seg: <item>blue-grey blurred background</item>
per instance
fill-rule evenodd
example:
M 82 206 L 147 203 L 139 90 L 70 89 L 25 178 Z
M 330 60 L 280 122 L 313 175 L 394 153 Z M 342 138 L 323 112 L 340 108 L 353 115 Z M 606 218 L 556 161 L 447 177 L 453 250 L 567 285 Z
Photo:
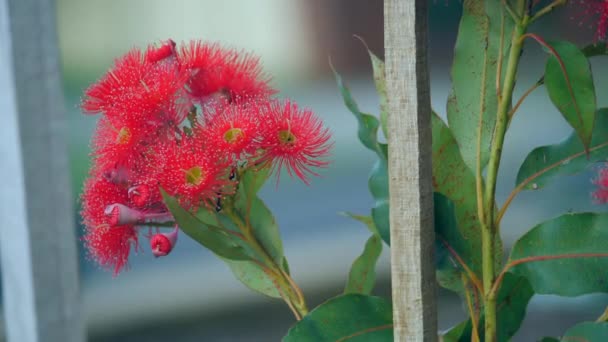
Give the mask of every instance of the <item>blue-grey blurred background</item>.
M 332 130 L 335 142 L 332 166 L 308 187 L 283 176 L 280 188 L 268 185 L 261 194 L 278 218 L 293 276 L 303 289 L 311 307 L 341 292 L 351 263 L 361 251 L 368 234 L 365 227 L 338 214 L 343 210 L 367 215 L 372 202 L 367 189 L 367 178 L 374 156 L 356 140 L 356 122 L 343 105 L 328 65 L 329 56 L 337 70 L 342 73 L 364 111 L 378 113 L 378 105 L 366 49 L 352 34 L 360 35 L 377 55 L 383 56 L 383 2 L 379 0 L 234 0 L 214 1 L 108 0 L 104 1 L 58 0 L 57 19 L 65 89 L 74 198 L 80 193 L 88 167 L 89 139 L 98 117 L 81 115 L 78 106 L 83 90 L 110 67 L 113 59 L 133 47 L 171 38 L 178 42 L 196 39 L 218 41 L 228 46 L 250 50 L 260 56 L 266 71 L 274 76 L 273 83 L 283 97 L 288 97 L 315 110 Z M 278 341 L 293 322 L 290 311 L 282 302 L 260 296 L 236 281 L 227 266 L 183 235 L 170 257 L 155 259 L 147 249 L 131 258 L 129 270 L 114 278 L 86 259 L 80 243 L 82 291 L 90 341 Z M 498 190 L 498 199 L 503 201 L 513 186 L 519 164 L 534 146 L 561 141 L 571 131 L 548 100 L 544 88 L 533 93 L 515 117 L 508 135 Z M 593 168 L 584 174 L 563 178 L 542 191 L 523 193 L 515 200 L 501 230 L 508 248 L 519 235 L 537 223 L 565 211 L 604 210 L 591 202 Z M 528 317 L 514 341 L 533 341 L 544 335 L 558 335 L 577 321 L 595 319 L 608 303 L 608 296 L 593 295 L 572 299 L 544 296 L 536 296 L 529 306 Z M 435 109 L 445 118 L 445 102 L 450 85 L 449 70 L 461 7 L 458 1 L 430 0 L 430 54 L 432 102 Z M 533 29 L 552 38 L 572 39 L 582 45 L 591 38 L 592 32 L 570 20 L 568 13 L 562 12 Z M 525 47 L 517 94 L 536 81 L 542 73 L 545 57 L 538 46 L 530 44 Z M 455 295 L 439 291 L 440 327 L 446 329 L 464 318 L 464 309 Z M 608 89 L 608 59 L 593 60 L 599 105 L 608 106 L 608 99 L 602 96 Z M 387 247 L 379 265 L 377 295 L 390 296 L 389 259 Z

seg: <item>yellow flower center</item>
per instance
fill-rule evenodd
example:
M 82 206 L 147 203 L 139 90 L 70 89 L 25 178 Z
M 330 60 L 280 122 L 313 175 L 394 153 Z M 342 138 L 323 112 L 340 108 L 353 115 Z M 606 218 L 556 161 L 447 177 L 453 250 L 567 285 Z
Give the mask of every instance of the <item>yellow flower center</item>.
M 287 130 L 282 130 L 278 132 L 278 137 L 281 144 L 290 146 L 294 145 L 297 139 L 296 137 L 291 131 Z
M 186 183 L 193 186 L 197 186 L 201 184 L 205 177 L 205 173 L 204 172 L 200 166 L 195 166 L 185 171 L 185 177 Z
M 231 128 L 224 133 L 224 140 L 229 143 L 235 143 L 241 139 L 242 139 L 244 134 L 240 128 Z
M 124 127 L 120 129 L 117 136 L 116 141 L 117 144 L 124 144 L 128 143 L 131 137 L 131 134 L 128 128 L 126 127 Z

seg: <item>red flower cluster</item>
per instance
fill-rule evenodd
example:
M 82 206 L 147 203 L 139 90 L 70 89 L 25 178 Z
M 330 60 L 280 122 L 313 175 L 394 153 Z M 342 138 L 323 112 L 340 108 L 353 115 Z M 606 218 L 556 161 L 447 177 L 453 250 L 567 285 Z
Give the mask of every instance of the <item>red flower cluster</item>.
M 597 187 L 593 194 L 593 198 L 597 201 L 595 202 L 603 204 L 608 203 L 608 164 L 603 169 L 599 170 L 597 178 L 592 181 Z
M 116 61 L 112 69 L 86 91 L 82 106 L 84 113 L 102 113 L 92 144 L 94 160 L 82 197 L 82 214 L 86 229 L 85 242 L 91 257 L 103 267 L 112 269 L 116 275 L 126 266 L 131 249 L 138 246 L 138 228 L 174 220 L 162 202 L 159 186 L 178 199 L 187 209 L 213 208 L 219 194 L 232 194 L 237 183 L 231 175 L 233 169 L 245 165 L 274 168 L 277 174 L 284 168 L 308 184 L 310 175 L 316 175 L 314 168 L 327 166 L 327 158 L 331 144 L 329 132 L 312 112 L 289 101 L 280 101 L 271 97 L 277 92 L 270 87 L 257 58 L 244 53 L 197 41 L 180 47 L 170 40 L 159 46 L 151 46 L 144 50 L 134 49 Z M 177 228 L 169 234 L 155 234 L 149 238 L 154 256 L 168 255 L 177 240 Z
M 578 17 L 582 24 L 586 24 L 595 29 L 595 41 L 608 41 L 608 0 L 580 0 L 573 3 L 578 13 L 575 17 Z

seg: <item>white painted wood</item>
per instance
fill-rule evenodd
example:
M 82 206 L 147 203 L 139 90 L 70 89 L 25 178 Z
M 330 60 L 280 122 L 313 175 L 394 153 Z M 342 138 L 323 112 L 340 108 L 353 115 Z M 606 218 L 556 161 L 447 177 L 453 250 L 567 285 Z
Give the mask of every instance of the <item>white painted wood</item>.
M 429 73 L 427 65 L 427 0 L 384 0 L 386 74 L 389 103 L 389 169 L 392 283 L 395 341 L 419 342 L 437 340 L 436 288 L 434 264 L 434 244 L 431 145 L 431 140 Z
M 0 243 L 4 316 L 8 342 L 75 342 L 85 340 L 78 285 L 78 269 L 73 208 L 69 178 L 68 160 L 65 136 L 65 114 L 60 80 L 55 22 L 56 11 L 53 0 L 0 0 L 0 119 L 0 226 Z

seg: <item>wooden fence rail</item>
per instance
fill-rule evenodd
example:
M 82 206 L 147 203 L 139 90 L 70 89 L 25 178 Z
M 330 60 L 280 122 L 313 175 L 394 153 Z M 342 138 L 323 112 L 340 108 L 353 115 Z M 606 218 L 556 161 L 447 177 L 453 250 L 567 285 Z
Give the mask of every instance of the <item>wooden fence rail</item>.
M 384 0 L 384 17 L 386 73 L 389 104 L 389 169 L 392 283 L 395 341 L 435 341 L 437 337 L 436 292 L 433 250 L 434 246 L 431 146 L 432 145 L 430 120 L 431 116 L 429 81 L 429 73 L 427 63 L 427 0 Z

